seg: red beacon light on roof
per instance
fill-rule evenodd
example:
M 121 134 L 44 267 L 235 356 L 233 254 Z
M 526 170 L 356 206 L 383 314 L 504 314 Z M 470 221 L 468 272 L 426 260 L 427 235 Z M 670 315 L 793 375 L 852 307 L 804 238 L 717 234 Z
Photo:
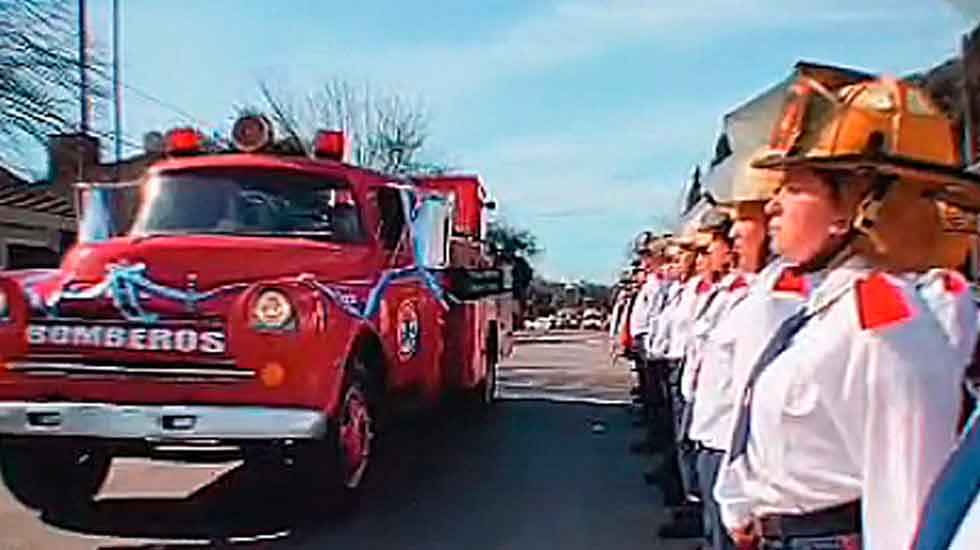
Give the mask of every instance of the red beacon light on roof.
M 273 139 L 273 133 L 272 126 L 266 117 L 259 115 L 249 115 L 239 118 L 235 123 L 232 130 L 232 141 L 236 148 L 243 152 L 250 153 L 262 150 L 272 143 Z
M 324 158 L 340 162 L 344 160 L 346 149 L 346 137 L 342 131 L 330 130 L 322 130 L 317 132 L 314 141 L 314 156 L 317 158 Z
M 169 155 L 177 155 L 198 153 L 203 149 L 203 139 L 200 133 L 196 130 L 192 128 L 176 128 L 168 132 L 164 138 L 164 152 Z

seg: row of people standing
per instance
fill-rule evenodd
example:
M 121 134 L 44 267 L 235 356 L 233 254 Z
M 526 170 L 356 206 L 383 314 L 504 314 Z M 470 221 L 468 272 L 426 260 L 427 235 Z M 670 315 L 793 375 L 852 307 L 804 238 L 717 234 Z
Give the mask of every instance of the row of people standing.
M 741 154 L 737 185 L 709 185 L 711 207 L 682 236 L 657 238 L 643 248 L 634 299 L 624 303 L 621 327 L 635 359 L 641 400 L 650 428 L 644 447 L 665 450 L 672 458 L 650 476 L 670 495 L 681 482 L 680 509 L 698 512 L 677 515 L 677 523 L 697 518 L 710 548 L 825 549 L 900 549 L 912 546 L 918 519 L 931 485 L 954 446 L 963 413 L 963 375 L 977 341 L 977 311 L 959 267 L 966 259 L 968 240 L 949 232 L 942 222 L 950 209 L 980 207 L 980 180 L 961 169 L 949 121 L 919 88 L 892 79 L 797 73 L 770 123 L 770 141 Z

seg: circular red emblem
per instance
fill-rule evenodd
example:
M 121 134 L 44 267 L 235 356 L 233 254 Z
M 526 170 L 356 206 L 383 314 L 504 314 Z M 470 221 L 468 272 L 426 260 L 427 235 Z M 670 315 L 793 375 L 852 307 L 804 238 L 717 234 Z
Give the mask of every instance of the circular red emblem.
M 418 312 L 415 304 L 412 300 L 401 303 L 398 309 L 396 319 L 397 327 L 396 331 L 398 350 L 397 349 L 399 359 L 405 361 L 412 358 L 417 353 L 420 342 L 420 324 Z

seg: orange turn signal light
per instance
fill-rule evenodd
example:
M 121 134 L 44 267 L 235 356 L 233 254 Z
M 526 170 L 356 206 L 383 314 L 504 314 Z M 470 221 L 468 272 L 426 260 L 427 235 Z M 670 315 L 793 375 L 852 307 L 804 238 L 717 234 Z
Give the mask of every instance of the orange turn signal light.
M 273 388 L 280 386 L 283 382 L 285 377 L 285 370 L 283 366 L 276 362 L 269 362 L 260 371 L 259 375 L 262 382 L 266 387 Z

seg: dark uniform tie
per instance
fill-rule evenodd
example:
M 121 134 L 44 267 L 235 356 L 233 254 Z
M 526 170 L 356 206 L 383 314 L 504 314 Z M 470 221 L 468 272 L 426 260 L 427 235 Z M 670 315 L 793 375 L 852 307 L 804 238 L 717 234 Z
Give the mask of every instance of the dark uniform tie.
M 783 321 L 769 341 L 751 370 L 743 392 L 738 416 L 735 425 L 729 455 L 729 463 L 733 462 L 746 452 L 749 438 L 751 405 L 753 397 L 753 388 L 763 370 L 771 363 L 788 347 L 794 335 L 802 329 L 812 316 L 805 308 L 801 309 Z

